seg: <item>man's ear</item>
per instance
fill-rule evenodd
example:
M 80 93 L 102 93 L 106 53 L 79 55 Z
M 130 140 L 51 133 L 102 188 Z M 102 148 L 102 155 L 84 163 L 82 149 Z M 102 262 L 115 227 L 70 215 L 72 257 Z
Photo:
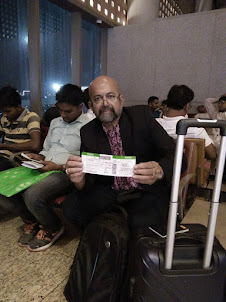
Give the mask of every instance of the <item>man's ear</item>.
M 89 108 L 92 109 L 93 112 L 93 103 L 94 102 L 90 101 L 88 103 Z
M 125 100 L 124 96 L 120 94 L 119 97 L 119 98 L 121 105 L 123 105 Z
M 190 103 L 188 103 L 184 106 L 183 110 L 184 108 L 185 112 L 189 112 L 188 111 L 190 107 Z
M 89 109 L 92 109 L 91 105 L 92 107 L 92 104 L 90 100 L 89 99 L 88 104 Z

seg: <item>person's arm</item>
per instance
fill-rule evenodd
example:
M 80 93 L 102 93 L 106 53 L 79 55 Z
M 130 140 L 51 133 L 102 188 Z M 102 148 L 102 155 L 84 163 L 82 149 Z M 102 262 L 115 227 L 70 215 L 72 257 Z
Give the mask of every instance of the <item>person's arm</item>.
M 204 128 L 197 128 L 197 133 L 196 131 L 197 137 L 197 138 L 201 138 L 205 140 L 205 154 L 206 158 L 211 160 L 215 159 L 217 155 L 216 152 L 216 148 L 213 143 L 212 139 L 210 138 L 208 134 Z
M 1 139 L 4 135 L 4 131 L 1 124 L 1 120 L 0 123 L 0 137 Z
M 51 146 L 51 138 L 53 126 L 53 123 L 51 122 L 48 132 L 43 144 L 43 149 L 39 153 L 45 157 L 46 157 L 47 154 Z
M 216 153 L 216 149 L 215 147 L 212 143 L 210 144 L 209 145 L 205 147 L 205 152 L 206 158 L 212 160 L 216 159 L 217 154 Z
M 78 190 L 82 190 L 84 188 L 85 184 L 85 173 L 82 172 L 83 166 L 82 162 L 82 158 L 78 156 L 70 156 L 66 164 L 66 172 L 69 176 L 70 180 L 74 183 L 74 185 Z
M 57 170 L 64 171 L 65 169 L 65 165 L 61 165 L 57 164 L 52 161 L 47 161 L 41 160 L 41 163 L 45 166 L 42 168 L 38 170 L 42 172 L 55 171 L 53 170 L 59 171 Z
M 206 109 L 211 119 L 215 119 L 217 118 L 218 108 L 216 104 L 213 104 L 218 100 L 214 98 L 208 98 L 204 101 Z
M 22 143 L 0 143 L 0 150 L 8 150 L 14 152 L 16 152 L 28 150 L 34 152 L 39 152 L 41 149 L 41 138 L 40 131 L 32 131 L 30 134 L 30 141 Z

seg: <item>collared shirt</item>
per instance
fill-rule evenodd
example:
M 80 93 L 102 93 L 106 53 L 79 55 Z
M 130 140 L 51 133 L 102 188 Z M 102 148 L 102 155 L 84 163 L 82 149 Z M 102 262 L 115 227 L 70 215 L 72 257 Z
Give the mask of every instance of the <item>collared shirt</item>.
M 175 139 L 177 138 L 176 131 L 176 126 L 178 121 L 186 118 L 185 116 L 169 117 L 164 116 L 161 118 L 157 118 L 156 121 L 165 129 L 169 136 L 170 136 Z M 205 147 L 206 147 L 212 143 L 213 145 L 213 142 L 209 136 L 204 128 L 190 127 L 189 129 L 188 127 L 187 135 L 186 133 L 185 137 L 190 138 L 200 138 L 205 139 Z
M 92 109 L 88 109 L 86 113 L 84 115 L 88 118 L 89 118 L 90 121 L 96 118 L 96 116 L 93 112 Z
M 31 132 L 36 131 L 40 132 L 40 119 L 38 115 L 34 112 L 30 112 L 25 108 L 21 114 L 17 119 L 18 120 L 12 121 L 12 122 L 7 119 L 7 117 L 3 116 L 2 117 L 0 121 L 0 134 L 4 134 L 4 142 L 7 143 L 23 143 L 27 142 L 31 140 L 30 135 Z M 2 150 L 5 154 L 9 155 L 13 153 L 7 150 Z
M 112 153 L 114 155 L 123 156 L 125 155 L 122 144 L 122 140 L 120 134 L 120 129 L 118 124 L 111 130 L 107 129 L 103 124 L 103 128 L 107 135 Z M 114 184 L 112 188 L 115 190 L 130 190 L 134 188 L 138 188 L 138 184 L 134 181 L 132 177 L 114 177 Z
M 65 122 L 61 116 L 52 120 L 47 136 L 44 142 L 43 149 L 40 153 L 45 156 L 45 161 L 52 161 L 57 164 L 61 165 L 66 163 L 70 155 L 80 155 L 80 144 L 81 146 L 80 131 L 81 127 L 90 121 L 86 116 L 82 113 L 76 120 L 70 123 Z

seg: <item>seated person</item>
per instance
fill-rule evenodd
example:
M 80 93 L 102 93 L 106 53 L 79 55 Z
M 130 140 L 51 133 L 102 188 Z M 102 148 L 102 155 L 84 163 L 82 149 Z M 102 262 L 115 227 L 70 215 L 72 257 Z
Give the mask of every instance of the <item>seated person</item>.
M 198 113 L 193 117 L 197 119 L 199 118 L 200 119 L 210 119 L 209 113 L 208 115 L 205 105 L 204 107 L 204 105 L 200 105 L 197 107 Z M 209 136 L 212 140 L 215 146 L 215 141 L 214 136 L 215 138 L 214 132 L 215 134 L 215 129 L 213 128 L 206 128 L 206 132 L 207 132 Z
M 18 242 L 20 246 L 26 246 L 31 251 L 42 251 L 49 247 L 63 234 L 64 230 L 60 220 L 51 207 L 51 202 L 60 196 L 68 193 L 73 186 L 67 174 L 55 172 L 51 174 L 42 180 L 33 185 L 27 189 L 21 194 L 17 194 L 11 197 L 7 197 L 0 195 L 0 207 L 4 210 L 9 211 L 20 216 L 25 223 L 23 234 L 20 237 Z M 77 85 L 67 84 L 60 89 L 56 96 L 57 103 L 56 104 L 61 116 L 52 120 L 47 137 L 44 142 L 43 150 L 38 154 L 28 153 L 29 157 L 41 161 L 44 165 L 40 172 L 59 170 L 65 171 L 64 166 L 71 154 L 75 155 L 79 155 L 80 146 L 81 142 L 80 137 L 80 128 L 89 121 L 82 113 L 82 91 Z
M 96 117 L 91 108 L 90 105 L 89 93 L 88 88 L 84 90 L 83 95 L 83 102 L 86 108 L 87 108 L 87 113 L 86 111 L 85 116 L 91 120 L 93 120 L 95 117 L 96 119 Z
M 152 114 L 154 118 L 158 118 L 162 115 L 162 111 L 160 109 L 160 105 L 158 97 L 154 96 L 150 96 L 152 97 L 149 97 L 148 102 L 148 106 L 150 107 Z
M 162 112 L 163 113 L 159 116 L 162 117 L 164 115 L 166 115 L 167 111 L 167 100 L 163 100 L 161 104 L 160 108 Z
M 159 124 L 163 127 L 170 136 L 176 139 L 176 126 L 178 121 L 185 118 L 188 112 L 190 104 L 194 97 L 194 93 L 190 88 L 185 85 L 174 85 L 170 90 L 168 94 L 167 101 L 168 110 L 165 117 L 156 119 Z M 201 128 L 194 127 L 190 127 L 187 132 L 186 137 L 191 138 L 201 138 L 205 139 L 205 148 L 206 158 L 211 160 L 216 158 L 216 149 L 212 141 L 208 135 L 205 129 Z
M 208 119 L 210 118 L 208 113 L 207 112 L 206 107 L 203 105 L 199 105 L 197 108 L 198 113 L 195 115 L 195 118 L 204 118 Z
M 226 120 L 226 96 L 224 95 L 222 95 L 219 99 L 219 100 L 212 98 L 208 98 L 205 100 L 205 104 L 207 112 L 208 113 L 210 118 L 213 119 L 222 120 Z M 213 129 L 213 140 L 217 149 L 219 148 L 221 139 L 219 129 L 215 129 L 217 128 Z
M 134 173 L 133 177 L 114 177 L 84 173 L 82 159 L 80 156 L 71 156 L 66 164 L 67 172 L 76 189 L 74 193 L 70 194 L 63 204 L 63 208 L 64 216 L 82 232 L 89 222 L 97 215 L 107 210 L 113 205 L 123 200 L 122 206 L 127 209 L 129 216 L 129 223 L 132 228 L 153 224 L 165 224 L 167 219 L 169 200 L 169 194 L 171 185 L 175 148 L 175 144 L 165 131 L 155 120 L 150 114 L 149 106 L 143 106 L 123 107 L 124 97 L 120 93 L 118 84 L 113 78 L 106 76 L 100 76 L 93 81 L 89 88 L 91 107 L 97 118 L 93 120 L 81 129 L 81 152 L 87 152 L 122 156 L 126 155 L 131 156 L 136 156 L 137 163 L 134 168 Z
M 40 119 L 38 115 L 34 112 L 30 112 L 25 108 L 21 107 L 21 98 L 19 94 L 15 89 L 10 86 L 5 86 L 0 91 L 0 108 L 3 114 L 0 120 L 0 137 L 3 137 L 3 141 L 0 145 L 0 172 L 13 167 L 13 166 L 9 160 L 11 154 L 16 153 L 22 151 L 26 151 L 39 152 L 41 148 L 40 129 Z

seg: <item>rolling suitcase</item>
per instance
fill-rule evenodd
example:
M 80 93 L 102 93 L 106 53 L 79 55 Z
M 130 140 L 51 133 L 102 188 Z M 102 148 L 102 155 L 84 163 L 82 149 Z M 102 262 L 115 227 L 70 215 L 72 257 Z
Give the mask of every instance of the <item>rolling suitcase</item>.
M 189 119 L 181 120 L 177 125 L 177 143 L 174 164 L 174 170 L 166 239 L 162 238 L 151 231 L 150 228 L 139 230 L 134 239 L 134 253 L 130 291 L 131 301 L 136 302 L 226 302 L 226 252 L 219 242 L 214 236 L 218 210 L 220 193 L 226 153 L 226 121 L 219 121 Z M 190 230 L 185 233 L 175 235 L 178 205 L 178 195 L 184 139 L 188 127 L 209 127 L 220 128 L 222 139 L 217 161 L 217 167 L 212 202 L 211 202 L 209 219 L 207 228 L 199 224 L 190 224 L 185 226 Z

